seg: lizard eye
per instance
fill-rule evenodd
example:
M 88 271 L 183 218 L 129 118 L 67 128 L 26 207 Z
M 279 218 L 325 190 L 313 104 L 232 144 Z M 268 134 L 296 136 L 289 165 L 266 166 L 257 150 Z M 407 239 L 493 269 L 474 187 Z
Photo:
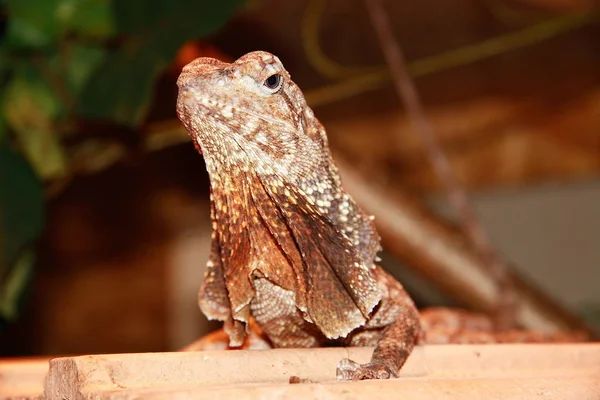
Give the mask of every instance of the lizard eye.
M 282 76 L 279 74 L 274 74 L 270 76 L 264 81 L 264 86 L 265 86 L 274 93 L 278 91 L 281 87 L 283 82 Z

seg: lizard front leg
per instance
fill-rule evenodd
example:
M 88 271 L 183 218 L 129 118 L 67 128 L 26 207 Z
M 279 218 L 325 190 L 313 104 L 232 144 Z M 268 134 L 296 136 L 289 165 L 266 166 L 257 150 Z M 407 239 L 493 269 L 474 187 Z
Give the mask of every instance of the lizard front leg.
M 379 267 L 375 267 L 373 272 L 382 293 L 382 300 L 365 326 L 356 330 L 348 337 L 347 344 L 354 346 L 376 346 L 370 362 L 366 364 L 360 364 L 348 359 L 341 360 L 337 369 L 337 380 L 387 379 L 398 376 L 398 372 L 412 351 L 420 335 L 420 324 L 418 311 L 401 284 Z

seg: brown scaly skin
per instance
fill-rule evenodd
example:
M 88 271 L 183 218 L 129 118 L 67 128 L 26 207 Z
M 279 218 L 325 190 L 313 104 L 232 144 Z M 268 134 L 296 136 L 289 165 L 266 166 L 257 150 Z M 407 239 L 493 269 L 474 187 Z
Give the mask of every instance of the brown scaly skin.
M 373 379 L 395 377 L 411 352 L 420 333 L 419 317 L 416 308 L 400 283 L 375 264 L 376 253 L 380 250 L 379 239 L 371 221 L 343 189 L 329 150 L 325 130 L 307 105 L 303 95 L 277 57 L 265 52 L 252 52 L 230 64 L 209 58 L 199 58 L 185 66 L 178 80 L 179 92 L 177 112 L 199 151 L 204 155 L 211 182 L 211 210 L 213 229 L 213 244 L 206 275 L 199 294 L 199 305 L 208 318 L 224 321 L 231 346 L 241 346 L 246 335 L 248 322 L 252 316 L 275 347 L 313 347 L 334 341 L 349 345 L 376 346 L 371 362 L 361 365 L 346 359 L 339 362 L 337 375 L 340 380 Z

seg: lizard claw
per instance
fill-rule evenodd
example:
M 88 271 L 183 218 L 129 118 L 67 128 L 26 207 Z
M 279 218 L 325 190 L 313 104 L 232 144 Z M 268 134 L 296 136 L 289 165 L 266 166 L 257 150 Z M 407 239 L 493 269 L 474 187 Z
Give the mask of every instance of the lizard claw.
M 375 363 L 360 364 L 346 358 L 341 360 L 338 365 L 336 372 L 337 381 L 353 380 L 382 379 L 397 378 L 398 374 L 383 364 Z

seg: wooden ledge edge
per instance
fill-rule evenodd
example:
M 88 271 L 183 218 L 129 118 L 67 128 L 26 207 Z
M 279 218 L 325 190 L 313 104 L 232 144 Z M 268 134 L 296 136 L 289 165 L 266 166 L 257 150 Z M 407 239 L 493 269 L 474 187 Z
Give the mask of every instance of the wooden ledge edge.
M 26 361 L 0 360 L 0 397 L 31 399 L 41 398 L 43 385 L 45 399 L 132 398 L 136 397 L 165 398 L 177 394 L 177 398 L 194 398 L 200 393 L 244 394 L 246 389 L 260 397 L 271 390 L 283 391 L 293 397 L 317 392 L 336 393 L 348 390 L 346 384 L 340 386 L 335 380 L 335 368 L 339 360 L 346 357 L 362 362 L 368 361 L 372 352 L 372 348 L 322 348 L 318 349 L 289 349 L 156 353 L 94 355 L 54 358 L 49 364 L 47 359 Z M 384 393 L 391 393 L 401 387 L 419 388 L 420 393 L 452 392 L 459 398 L 466 398 L 462 394 L 470 384 L 482 391 L 479 395 L 495 393 L 485 391 L 485 387 L 495 388 L 502 382 L 513 384 L 525 390 L 536 387 L 541 390 L 545 387 L 559 389 L 554 382 L 600 393 L 600 342 L 575 344 L 432 345 L 418 346 L 401 371 L 401 378 L 385 382 L 363 383 L 370 387 L 380 385 Z M 288 385 L 290 376 L 296 376 L 314 383 L 306 385 Z

